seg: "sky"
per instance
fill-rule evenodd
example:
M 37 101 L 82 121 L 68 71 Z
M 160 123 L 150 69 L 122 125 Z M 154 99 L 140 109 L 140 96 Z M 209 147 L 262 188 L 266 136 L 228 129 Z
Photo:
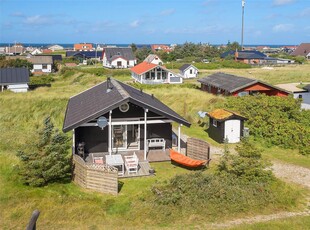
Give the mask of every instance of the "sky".
M 242 0 L 158 0 L 154 1 L 146 0 L 0 0 L 0 43 L 39 43 L 58 44 L 86 42 L 104 44 L 181 44 L 185 42 L 219 44 L 225 44 L 236 41 L 241 43 L 242 14 Z M 310 0 L 245 0 L 244 15 L 244 44 L 285 45 L 295 45 L 304 42 L 310 42 Z

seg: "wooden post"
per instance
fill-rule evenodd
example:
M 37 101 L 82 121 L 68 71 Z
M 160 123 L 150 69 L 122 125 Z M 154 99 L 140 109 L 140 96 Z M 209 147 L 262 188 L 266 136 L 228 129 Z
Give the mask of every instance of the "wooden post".
M 147 115 L 148 109 L 145 109 L 144 112 L 144 160 L 146 160 L 147 154 Z
M 112 155 L 112 111 L 113 110 L 109 111 L 109 122 L 108 137 L 108 149 L 109 155 Z
M 73 129 L 72 134 L 72 154 L 75 154 L 75 129 Z
M 179 124 L 178 129 L 178 151 L 180 154 L 181 150 L 181 128 L 182 124 Z
M 32 214 L 31 218 L 26 228 L 26 230 L 36 230 L 36 222 L 40 214 L 40 211 L 38 210 L 34 210 Z

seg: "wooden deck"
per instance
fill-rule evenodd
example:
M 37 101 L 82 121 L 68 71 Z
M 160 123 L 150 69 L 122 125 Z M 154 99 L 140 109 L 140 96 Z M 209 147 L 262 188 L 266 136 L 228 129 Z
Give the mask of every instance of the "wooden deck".
M 147 155 L 147 159 L 145 162 L 144 157 L 144 152 L 143 150 L 139 150 L 137 151 L 130 151 L 120 152 L 117 154 L 121 154 L 123 157 L 127 155 L 131 155 L 135 152 L 137 156 L 139 159 L 139 165 L 138 172 L 136 173 L 128 173 L 125 166 L 124 169 L 124 175 L 119 175 L 119 178 L 128 178 L 133 177 L 148 176 L 153 175 L 148 171 L 151 169 L 150 162 L 157 162 L 170 161 L 169 152 L 169 150 L 164 150 L 166 151 L 160 150 L 150 150 Z M 92 153 L 88 154 L 85 160 L 88 163 L 93 163 L 93 157 L 103 157 L 104 162 L 103 162 L 105 165 L 105 156 L 109 153 L 105 153 L 101 152 L 103 153 Z

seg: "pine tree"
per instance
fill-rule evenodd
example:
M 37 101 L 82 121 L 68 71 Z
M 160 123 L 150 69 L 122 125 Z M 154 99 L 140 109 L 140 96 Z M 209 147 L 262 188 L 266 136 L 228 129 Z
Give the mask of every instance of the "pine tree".
M 53 182 L 62 182 L 70 179 L 71 165 L 70 155 L 68 154 L 69 144 L 69 138 L 64 134 L 55 129 L 50 117 L 44 118 L 44 125 L 43 129 L 39 133 L 40 139 L 34 145 L 35 151 L 31 151 L 27 152 L 23 151 L 18 151 L 17 156 L 20 158 L 21 162 L 20 166 L 18 167 L 19 173 L 22 177 L 24 183 L 28 185 L 37 187 L 46 185 Z

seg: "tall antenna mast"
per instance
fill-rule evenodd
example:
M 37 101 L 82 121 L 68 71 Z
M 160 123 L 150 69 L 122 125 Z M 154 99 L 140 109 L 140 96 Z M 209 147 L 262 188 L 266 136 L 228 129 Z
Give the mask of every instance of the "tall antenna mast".
M 245 0 L 242 0 L 242 26 L 241 41 L 241 50 L 243 50 L 243 41 L 244 27 L 244 12 Z

